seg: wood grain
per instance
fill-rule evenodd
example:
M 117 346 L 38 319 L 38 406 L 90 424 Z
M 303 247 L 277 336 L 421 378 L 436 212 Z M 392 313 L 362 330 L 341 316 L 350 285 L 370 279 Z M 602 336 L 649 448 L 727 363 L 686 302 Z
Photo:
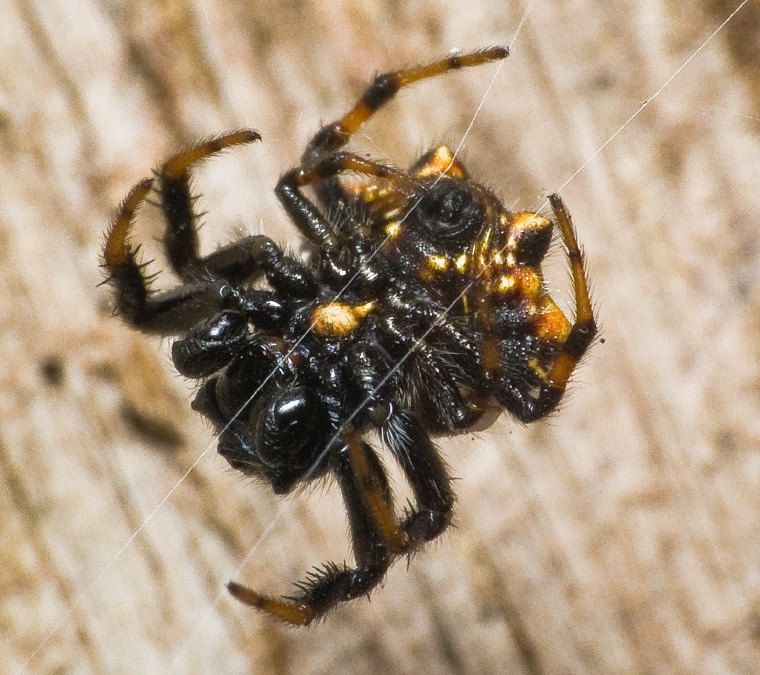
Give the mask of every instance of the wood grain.
M 259 129 L 264 141 L 209 163 L 197 180 L 210 213 L 202 233 L 206 251 L 246 230 L 265 233 L 295 248 L 297 240 L 271 193 L 278 175 L 294 163 L 311 132 L 347 109 L 375 72 L 440 56 L 450 49 L 510 43 L 529 3 L 426 1 L 162 0 L 148 4 L 104 0 L 8 0 L 0 27 L 0 164 L 0 542 L 0 646 L 8 673 L 300 673 L 556 673 L 760 673 L 760 340 L 760 227 L 760 131 L 757 45 L 760 5 L 750 1 L 710 42 L 698 49 L 739 3 L 720 0 L 697 2 L 533 2 L 508 59 L 488 91 L 496 66 L 455 74 L 406 91 L 368 126 L 356 146 L 403 165 L 434 142 L 458 143 L 477 111 L 463 155 L 471 171 L 518 208 L 540 208 L 547 192 L 559 190 L 570 207 L 587 253 L 605 342 L 595 344 L 559 414 L 525 429 L 505 418 L 487 432 L 440 442 L 458 483 L 457 528 L 410 563 L 396 565 L 371 600 L 348 604 L 308 631 L 276 625 L 228 598 L 223 585 L 231 578 L 282 594 L 314 564 L 349 555 L 345 519 L 335 490 L 319 488 L 283 501 L 238 476 L 214 451 L 210 430 L 189 410 L 191 387 L 172 372 L 164 343 L 137 334 L 111 317 L 97 262 L 103 229 L 127 190 L 170 152 L 199 138 L 244 125 Z M 157 215 L 145 208 L 137 236 L 156 257 Z M 567 276 L 558 255 L 549 282 L 566 299 Z

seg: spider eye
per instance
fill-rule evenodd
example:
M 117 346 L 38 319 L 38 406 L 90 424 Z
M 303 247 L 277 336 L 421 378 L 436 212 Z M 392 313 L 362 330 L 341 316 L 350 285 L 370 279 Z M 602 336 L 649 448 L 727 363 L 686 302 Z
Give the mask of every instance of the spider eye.
M 419 205 L 420 219 L 431 235 L 434 242 L 447 247 L 457 248 L 467 244 L 475 237 L 482 227 L 484 216 L 484 209 L 474 192 L 466 185 L 447 179 L 443 179 L 433 185 L 426 194 Z

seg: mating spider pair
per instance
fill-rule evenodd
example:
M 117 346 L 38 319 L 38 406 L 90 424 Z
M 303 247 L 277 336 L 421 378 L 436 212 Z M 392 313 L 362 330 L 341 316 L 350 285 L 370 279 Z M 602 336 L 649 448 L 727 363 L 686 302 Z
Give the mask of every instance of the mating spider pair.
M 298 166 L 282 175 L 275 190 L 285 210 L 314 251 L 310 263 L 298 262 L 266 236 L 248 236 L 200 258 L 189 176 L 195 164 L 225 149 L 259 140 L 257 131 L 241 130 L 206 141 L 168 159 L 157 171 L 156 185 L 166 223 L 164 245 L 167 261 L 183 284 L 169 291 L 153 294 L 129 237 L 136 211 L 154 186 L 153 178 L 138 182 L 124 201 L 108 233 L 103 252 L 104 266 L 116 295 L 115 312 L 142 332 L 180 336 L 172 345 L 172 360 L 180 373 L 201 383 L 192 406 L 212 422 L 218 434 L 218 450 L 234 468 L 268 483 L 278 495 L 329 473 L 338 481 L 348 515 L 356 567 L 330 563 L 312 572 L 293 597 L 276 599 L 231 581 L 228 587 L 235 597 L 288 623 L 306 625 L 341 602 L 367 595 L 382 579 L 391 563 L 440 535 L 450 525 L 455 500 L 448 471 L 430 437 L 483 426 L 504 408 L 524 423 L 545 416 L 557 406 L 573 371 L 596 333 L 582 259 L 568 212 L 558 195 L 549 196 L 555 222 L 534 213 L 508 211 L 490 190 L 472 180 L 464 167 L 445 146 L 435 147 L 406 171 L 343 150 L 352 135 L 401 88 L 436 75 L 505 58 L 507 48 L 494 47 L 378 76 L 346 115 L 319 130 L 308 145 Z M 540 269 L 557 224 L 570 262 L 575 294 L 575 322 L 570 322 L 547 293 Z M 399 519 L 383 465 L 364 437 L 373 428 L 402 469 L 413 491 L 414 503 Z M 317 199 L 307 198 L 304 188 L 311 188 Z

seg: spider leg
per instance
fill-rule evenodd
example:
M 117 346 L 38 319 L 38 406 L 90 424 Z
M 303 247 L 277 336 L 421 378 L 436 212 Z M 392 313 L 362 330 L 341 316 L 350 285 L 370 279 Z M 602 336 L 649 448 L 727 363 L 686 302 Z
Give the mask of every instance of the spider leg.
M 395 554 L 405 551 L 408 546 L 407 535 L 396 525 L 388 480 L 377 456 L 354 432 L 344 433 L 345 445 L 333 454 L 331 466 L 340 487 L 348 514 L 356 569 L 329 563 L 314 571 L 307 580 L 296 584 L 301 592 L 296 596 L 279 599 L 260 594 L 236 582 L 230 582 L 227 587 L 234 597 L 287 623 L 298 625 L 307 625 L 319 618 L 339 603 L 367 595 L 383 578 Z
M 493 47 L 469 53 L 453 55 L 426 65 L 399 70 L 376 76 L 353 107 L 339 119 L 322 127 L 312 138 L 302 156 L 302 166 L 308 166 L 333 153 L 346 145 L 353 134 L 401 89 L 420 81 L 462 68 L 474 66 L 506 58 L 508 51 L 505 47 Z M 334 174 L 315 185 L 314 189 L 320 202 L 324 205 L 329 205 L 331 210 L 350 215 L 351 209 L 344 206 L 351 201 Z M 318 243 L 322 240 L 312 239 Z
M 569 259 L 573 281 L 575 301 L 575 318 L 565 335 L 555 346 L 555 353 L 545 373 L 541 375 L 537 393 L 527 392 L 525 387 L 511 386 L 496 392 L 497 399 L 522 421 L 529 422 L 547 415 L 557 406 L 565 391 L 570 377 L 596 335 L 597 327 L 590 300 L 583 257 L 575 233 L 570 216 L 561 198 L 556 194 L 551 194 L 549 198 Z
M 590 300 L 583 257 L 575 233 L 569 213 L 558 194 L 550 194 L 549 199 L 567 250 L 573 281 L 576 304 L 575 319 L 570 332 L 548 375 L 548 387 L 553 391 L 562 393 L 572 372 L 588 348 L 597 332 L 597 327 Z
M 176 334 L 196 326 L 200 320 L 212 317 L 225 308 L 237 309 L 265 326 L 280 319 L 285 310 L 271 293 L 264 291 L 239 291 L 231 283 L 238 273 L 246 277 L 261 271 L 275 291 L 286 297 L 303 298 L 315 297 L 318 285 L 314 275 L 300 263 L 284 255 L 278 246 L 267 237 L 260 235 L 251 236 L 213 253 L 203 260 L 212 262 L 205 274 L 199 273 L 195 281 L 152 295 L 149 286 L 151 278 L 143 273 L 145 265 L 137 261 L 138 247 L 132 247 L 128 239 L 135 213 L 150 189 L 152 182 L 149 178 L 135 186 L 124 201 L 107 235 L 103 256 L 103 266 L 108 274 L 106 281 L 116 289 L 115 312 L 129 323 L 145 332 L 166 335 Z
M 219 250 L 204 260 L 199 259 L 195 218 L 189 184 L 191 167 L 198 162 L 229 147 L 257 140 L 260 136 L 253 130 L 242 130 L 204 142 L 172 157 L 163 164 L 157 173 L 161 194 L 161 205 L 167 224 L 164 241 L 167 257 L 173 270 L 189 283 L 151 298 L 149 286 L 151 278 L 144 273 L 144 266 L 136 260 L 139 247 L 131 247 L 129 236 L 137 210 L 147 196 L 155 181 L 147 178 L 135 185 L 122 204 L 107 234 L 103 252 L 103 266 L 108 274 L 107 281 L 116 288 L 116 313 L 141 330 L 162 334 L 171 334 L 188 328 L 197 322 L 197 317 L 210 316 L 222 306 L 222 285 L 200 279 L 202 271 L 215 273 L 224 278 L 234 278 L 244 271 L 249 274 L 255 266 L 251 250 L 256 248 L 252 237 Z
M 399 369 L 392 370 L 393 362 L 391 356 L 379 345 L 367 345 L 354 348 L 352 367 L 356 377 L 370 402 L 367 409 L 368 416 L 379 430 L 383 440 L 401 467 L 413 491 L 418 510 L 408 514 L 401 528 L 411 539 L 406 545 L 407 551 L 435 538 L 450 524 L 454 500 L 446 467 L 425 429 L 413 413 L 386 399 L 387 393 L 396 389 L 398 385 L 390 380 L 395 373 L 400 373 Z M 461 405 L 461 415 L 469 415 L 465 401 L 452 391 L 439 390 L 439 404 L 443 406 L 451 404 L 455 410 Z M 425 345 L 419 342 L 410 348 L 416 351 Z
M 200 162 L 228 148 L 238 145 L 260 140 L 260 134 L 247 128 L 207 140 L 171 157 L 162 164 L 157 173 L 162 210 L 166 221 L 164 240 L 165 255 L 173 271 L 185 281 L 192 281 L 202 263 L 198 253 L 197 216 L 193 204 L 194 200 L 190 184 L 192 168 Z
M 197 214 L 194 209 L 195 198 L 191 190 L 192 168 L 201 162 L 229 148 L 260 140 L 259 132 L 249 129 L 243 129 L 207 140 L 171 157 L 163 163 L 157 172 L 158 187 L 161 200 L 160 204 L 166 223 L 163 242 L 166 256 L 171 268 L 179 277 L 188 282 L 197 281 L 199 273 L 207 273 L 232 281 L 240 281 L 259 272 L 264 272 L 275 290 L 293 293 L 301 298 L 304 291 L 301 287 L 292 288 L 295 277 L 307 275 L 302 265 L 283 256 L 281 249 L 269 238 L 261 235 L 253 235 L 221 248 L 202 258 L 198 254 Z M 309 282 L 309 290 L 305 291 L 306 296 L 313 292 L 314 284 Z
M 402 468 L 413 490 L 418 510 L 410 512 L 402 524 L 402 528 L 410 537 L 410 550 L 436 538 L 450 525 L 455 497 L 451 487 L 451 481 L 445 465 L 427 432 L 417 418 L 410 411 L 394 409 L 380 430 L 382 438 Z
M 284 255 L 279 246 L 266 236 L 252 235 L 201 258 L 195 253 L 191 256 L 193 272 L 186 266 L 179 269 L 190 281 L 171 290 L 152 295 L 149 286 L 151 278 L 144 273 L 144 265 L 137 261 L 138 247 L 132 247 L 129 237 L 138 208 L 144 202 L 154 183 L 153 179 L 146 179 L 134 186 L 120 207 L 107 235 L 103 251 L 103 266 L 108 274 L 107 280 L 116 290 L 115 312 L 134 326 L 146 332 L 169 335 L 190 329 L 205 317 L 211 317 L 225 307 L 231 307 L 266 322 L 266 316 L 273 308 L 271 295 L 259 292 L 241 293 L 229 284 L 262 272 L 276 292 L 285 297 L 306 298 L 316 297 L 318 285 L 313 273 L 297 261 Z M 180 250 L 195 251 L 197 243 L 189 245 L 196 237 L 194 229 L 174 228 L 172 222 L 174 210 L 166 210 L 168 240 L 181 241 Z M 194 163 L 207 156 L 211 146 L 207 143 L 183 153 L 181 162 L 176 156 L 163 165 L 174 171 L 173 160 L 188 169 L 188 156 L 195 150 Z M 161 196 L 166 201 L 166 187 Z M 185 172 L 185 185 L 189 178 Z
M 260 271 L 267 273 L 269 282 L 279 291 L 287 287 L 286 292 L 293 292 L 301 298 L 302 288 L 292 289 L 292 277 L 304 274 L 303 267 L 294 261 L 284 257 L 280 248 L 268 238 L 260 235 L 246 237 L 233 244 L 223 247 L 203 258 L 198 255 L 197 215 L 192 205 L 195 199 L 191 191 L 191 169 L 200 162 L 232 147 L 260 140 L 258 132 L 248 129 L 243 129 L 205 141 L 171 157 L 163 163 L 157 173 L 159 191 L 166 224 L 163 243 L 166 257 L 173 271 L 183 280 L 191 282 L 196 281 L 200 272 L 207 272 L 231 281 L 240 281 Z M 283 284 L 278 284 L 278 280 L 284 280 Z
M 465 54 L 454 54 L 429 64 L 382 74 L 376 77 L 353 107 L 341 118 L 321 128 L 312 139 L 302 157 L 302 164 L 310 164 L 346 145 L 350 138 L 377 110 L 394 97 L 399 90 L 414 83 L 461 68 L 475 66 L 506 58 L 509 50 L 504 47 L 492 47 Z
M 350 171 L 388 181 L 400 192 L 411 196 L 419 189 L 419 185 L 403 171 L 348 152 L 338 152 L 331 155 L 320 157 L 313 163 L 291 169 L 280 178 L 275 190 L 280 201 L 294 223 L 307 238 L 322 248 L 329 250 L 337 248 L 341 241 L 335 226 L 301 191 L 304 187 L 320 183 L 343 172 Z
M 143 273 L 144 266 L 137 261 L 136 255 L 139 247 L 133 248 L 127 240 L 136 211 L 145 199 L 153 184 L 153 179 L 146 179 L 134 186 L 122 204 L 107 234 L 103 252 L 103 266 L 108 274 L 106 281 L 112 284 L 116 291 L 115 312 L 131 324 L 145 331 L 169 334 L 196 322 L 188 317 L 210 315 L 218 309 L 219 301 L 208 289 L 199 284 L 187 284 L 156 297 L 150 297 L 149 284 L 150 278 Z

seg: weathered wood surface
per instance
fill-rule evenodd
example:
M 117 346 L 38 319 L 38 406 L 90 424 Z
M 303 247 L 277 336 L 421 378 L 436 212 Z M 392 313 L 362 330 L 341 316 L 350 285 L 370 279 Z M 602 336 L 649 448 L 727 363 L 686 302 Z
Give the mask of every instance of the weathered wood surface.
M 547 192 L 559 189 L 569 205 L 586 248 L 605 341 L 593 347 L 558 415 L 524 429 L 506 419 L 485 433 L 440 443 L 458 480 L 457 528 L 407 566 L 398 564 L 371 600 L 348 604 L 308 631 L 282 628 L 229 599 L 223 587 L 230 577 L 279 594 L 316 563 L 349 555 L 344 517 L 335 491 L 327 488 L 282 501 L 231 471 L 213 450 L 209 429 L 189 410 L 190 387 L 169 368 L 166 344 L 136 334 L 109 316 L 109 295 L 97 266 L 103 228 L 125 192 L 166 154 L 201 137 L 246 124 L 259 129 L 265 141 L 210 163 L 199 178 L 210 213 L 202 235 L 207 249 L 243 230 L 265 231 L 282 242 L 296 241 L 271 192 L 278 175 L 293 163 L 312 131 L 347 108 L 376 71 L 428 60 L 451 49 L 510 43 L 528 3 L 481 0 L 330 2 L 182 0 L 138 4 L 107 0 L 7 0 L 0 25 L 0 239 L 0 659 L 6 672 L 54 673 L 345 673 L 406 672 L 531 673 L 760 672 L 760 391 L 759 364 L 760 182 L 759 3 L 751 1 L 702 51 L 694 52 L 738 3 L 716 0 L 699 3 L 535 2 L 467 138 L 465 158 L 472 171 L 521 208 L 538 208 Z M 405 93 L 363 131 L 362 149 L 404 164 L 435 141 L 459 142 L 497 69 L 489 66 L 420 85 Z M 146 208 L 138 236 L 154 251 L 160 223 Z M 692 55 L 693 59 L 629 125 L 620 127 Z M 551 287 L 567 286 L 559 255 Z

